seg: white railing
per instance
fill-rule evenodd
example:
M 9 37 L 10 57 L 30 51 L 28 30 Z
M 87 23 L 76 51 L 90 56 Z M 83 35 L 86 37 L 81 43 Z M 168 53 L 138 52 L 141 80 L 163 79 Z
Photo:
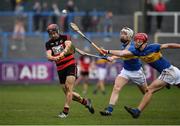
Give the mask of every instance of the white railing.
M 154 36 L 154 41 L 158 43 L 159 41 L 159 37 L 180 37 L 180 33 L 174 34 L 176 33 L 156 33 Z
M 147 15 L 152 16 L 174 16 L 174 32 L 172 33 L 177 34 L 178 34 L 178 17 L 180 14 L 180 12 L 148 12 Z M 134 30 L 136 34 L 138 32 L 138 28 L 139 24 L 138 26 L 139 16 L 142 16 L 142 12 L 138 11 L 134 13 Z

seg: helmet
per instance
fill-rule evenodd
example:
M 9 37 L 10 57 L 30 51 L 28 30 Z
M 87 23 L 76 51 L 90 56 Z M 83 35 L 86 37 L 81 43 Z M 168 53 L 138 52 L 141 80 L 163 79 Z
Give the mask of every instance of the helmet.
M 120 31 L 123 32 L 127 33 L 127 36 L 131 38 L 132 38 L 134 33 L 133 30 L 127 27 L 125 27 Z
M 148 39 L 148 35 L 145 33 L 137 33 L 134 37 L 135 42 L 138 38 L 138 40 L 142 40 L 144 44 L 145 43 L 146 43 Z
M 59 34 L 60 33 L 59 28 L 60 27 L 56 24 L 50 24 L 49 26 L 48 24 L 47 31 L 49 33 L 53 31 L 55 31 Z

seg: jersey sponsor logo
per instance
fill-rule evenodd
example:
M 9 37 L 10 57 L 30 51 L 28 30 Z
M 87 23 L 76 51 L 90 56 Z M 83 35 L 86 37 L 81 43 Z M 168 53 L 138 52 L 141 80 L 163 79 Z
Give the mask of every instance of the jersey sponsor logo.
M 56 55 L 60 53 L 64 50 L 63 45 L 60 45 L 52 47 L 52 50 L 55 55 Z

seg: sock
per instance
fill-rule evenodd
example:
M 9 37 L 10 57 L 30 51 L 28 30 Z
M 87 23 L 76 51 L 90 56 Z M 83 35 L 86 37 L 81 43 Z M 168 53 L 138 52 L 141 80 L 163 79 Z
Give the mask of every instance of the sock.
M 113 110 L 113 105 L 111 104 L 109 104 L 108 108 L 107 106 L 107 111 L 111 112 L 112 114 Z
M 83 98 L 81 102 L 81 104 L 86 105 L 87 105 L 87 100 Z
M 69 111 L 69 108 L 68 107 L 64 107 L 63 113 L 67 115 Z

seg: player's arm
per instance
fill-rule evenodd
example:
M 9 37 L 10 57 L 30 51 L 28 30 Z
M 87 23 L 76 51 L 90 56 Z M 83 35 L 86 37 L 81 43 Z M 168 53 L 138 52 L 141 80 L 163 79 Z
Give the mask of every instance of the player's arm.
M 49 61 L 53 61 L 57 60 L 57 57 L 52 56 L 52 51 L 51 50 L 47 50 L 46 52 L 46 56 Z
M 105 54 L 109 54 L 114 55 L 120 57 L 133 56 L 133 53 L 128 50 L 106 50 L 102 49 L 102 50 Z
M 61 59 L 68 55 L 73 54 L 75 50 L 75 47 L 73 46 L 71 41 L 70 40 L 66 40 L 65 43 L 65 50 L 64 48 L 63 53 L 62 51 L 58 57 Z
M 180 44 L 174 43 L 168 43 L 166 44 L 161 44 L 161 47 L 159 48 L 163 49 L 170 48 L 171 49 L 175 49 L 180 48 Z

